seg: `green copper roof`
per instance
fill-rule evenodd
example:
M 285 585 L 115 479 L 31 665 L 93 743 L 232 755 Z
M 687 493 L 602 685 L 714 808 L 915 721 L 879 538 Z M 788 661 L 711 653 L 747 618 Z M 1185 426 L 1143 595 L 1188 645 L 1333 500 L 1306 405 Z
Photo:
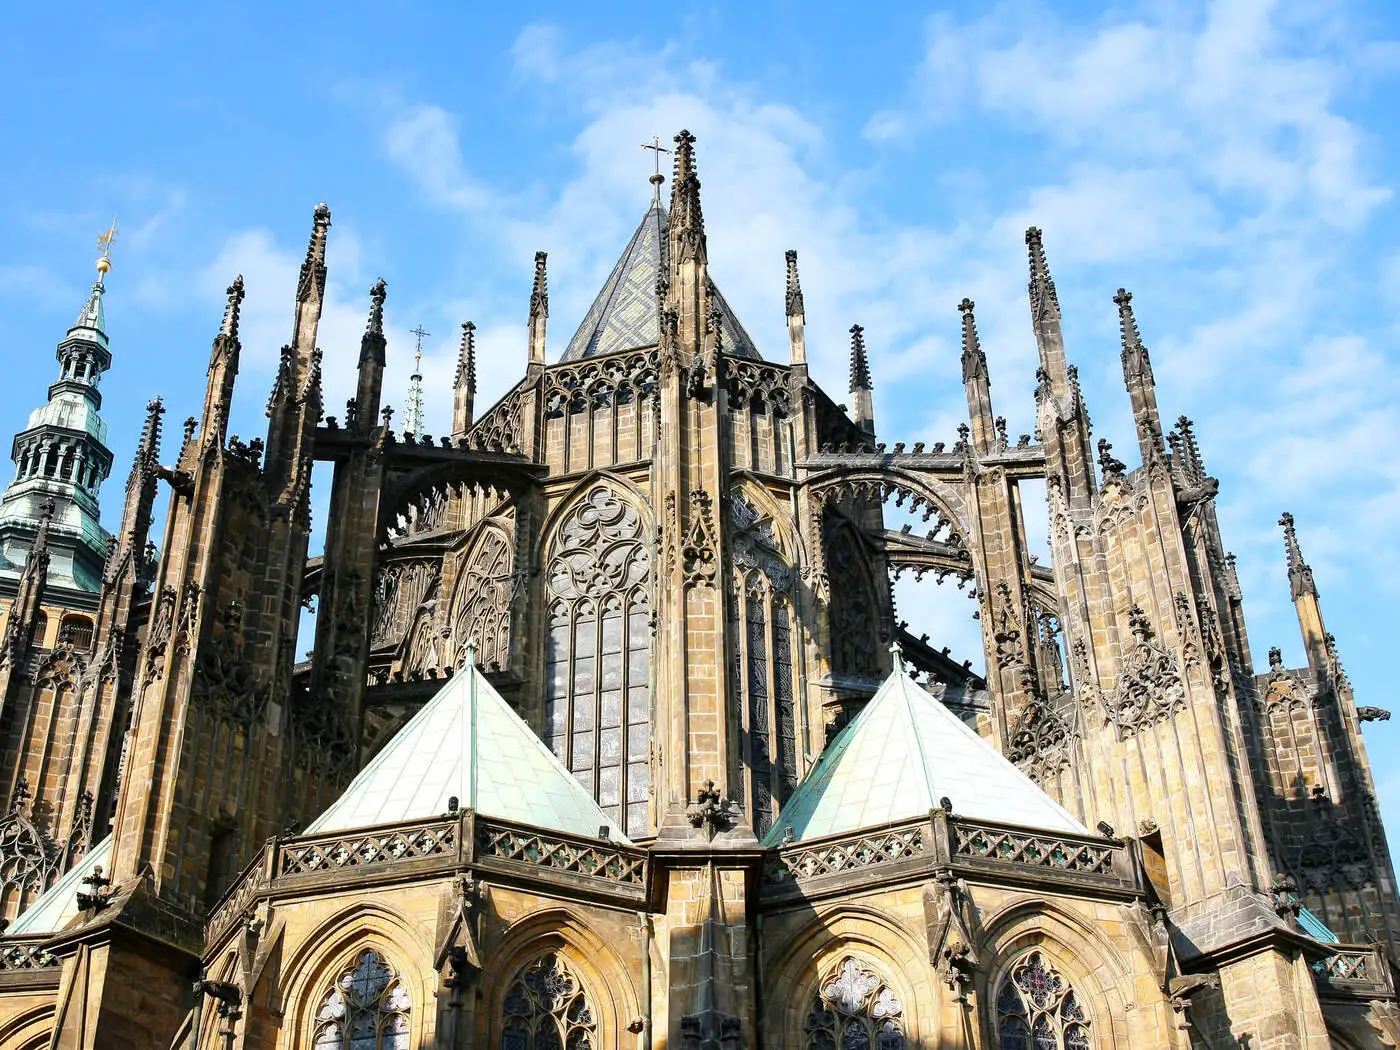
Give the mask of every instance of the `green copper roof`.
M 1306 907 L 1301 907 L 1297 918 L 1299 925 L 1304 931 L 1315 939 L 1323 943 L 1334 944 L 1338 943 L 1338 937 L 1319 918 Z
M 659 316 L 656 292 L 657 279 L 666 263 L 668 219 L 666 209 L 654 200 L 565 351 L 561 360 L 570 361 L 632 349 L 655 346 L 659 343 Z M 717 288 L 715 293 L 721 316 L 722 347 L 729 355 L 756 359 L 760 356 L 751 339 Z
M 448 811 L 450 797 L 481 814 L 586 837 L 597 837 L 600 827 L 607 826 L 610 840 L 625 843 L 629 840 L 566 768 L 476 669 L 456 673 L 353 780 L 343 795 L 306 830 L 311 834 L 431 817 Z
M 84 334 L 82 330 L 87 330 L 96 334 L 100 343 L 105 346 L 108 340 L 105 328 L 105 316 L 103 306 L 104 285 L 101 280 L 93 284 L 89 296 L 75 322 L 69 330 L 69 339 Z
M 798 841 L 924 816 L 946 796 L 959 816 L 1083 835 L 1084 826 L 899 667 L 884 683 L 863 710 L 835 738 L 789 800 L 763 844 L 780 844 L 788 827 Z
M 44 893 L 5 930 L 6 934 L 13 936 L 55 933 L 63 929 L 78 913 L 77 895 L 83 883 L 99 865 L 108 870 L 113 838 L 109 834 L 89 850 L 87 854 Z

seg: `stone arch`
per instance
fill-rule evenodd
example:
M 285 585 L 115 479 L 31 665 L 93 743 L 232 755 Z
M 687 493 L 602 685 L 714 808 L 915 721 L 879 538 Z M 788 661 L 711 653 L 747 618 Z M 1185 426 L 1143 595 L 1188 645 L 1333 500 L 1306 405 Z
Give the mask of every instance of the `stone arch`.
M 564 517 L 571 512 L 581 499 L 598 484 L 607 484 L 624 492 L 641 517 L 648 530 L 654 527 L 651 503 L 647 494 L 636 482 L 624 474 L 605 469 L 593 469 L 582 475 L 562 498 L 548 512 L 541 525 L 536 556 L 542 560 L 547 554 L 551 539 Z
M 858 961 L 880 976 L 901 1001 L 908 1045 L 936 1044 L 943 992 L 935 983 L 928 961 L 928 947 L 888 914 L 871 907 L 846 904 L 816 914 L 767 965 L 768 1002 L 764 1022 L 767 1045 L 786 1048 L 800 1046 L 793 1038 L 802 1031 L 810 1002 L 819 982 L 847 956 Z
M 909 505 L 905 508 L 912 514 L 923 510 L 926 521 L 936 516 L 959 537 L 963 546 L 968 547 L 974 535 L 966 500 L 960 492 L 942 480 L 895 468 L 873 469 L 855 469 L 842 467 L 822 472 L 807 480 L 809 490 L 821 503 L 829 502 L 848 495 L 863 499 L 873 499 L 885 502 L 894 497 L 898 506 Z
M 0 1050 L 43 1050 L 49 1046 L 56 1013 L 54 1003 L 46 1003 L 26 1010 L 0 1023 Z
M 794 566 L 805 564 L 809 554 L 800 530 L 792 516 L 792 508 L 781 502 L 769 487 L 763 483 L 749 470 L 739 470 L 734 473 L 731 483 L 731 491 L 736 491 L 756 509 L 773 522 L 773 531 L 778 539 L 781 553 Z
M 627 1045 L 624 1037 L 633 1021 L 641 1016 L 640 997 L 635 980 L 612 945 L 599 936 L 581 915 L 569 908 L 554 908 L 525 917 L 510 925 L 482 969 L 481 1000 L 486 1009 L 478 1010 L 474 1045 L 499 1046 L 506 994 L 520 973 L 535 960 L 553 951 L 564 959 L 586 989 L 597 1022 L 595 1048 Z
M 1132 1045 L 1167 1045 L 1170 1039 L 1162 1007 L 1155 1011 L 1139 1002 L 1131 1031 L 1127 1014 L 1128 1004 L 1136 1002 L 1133 973 L 1150 967 L 1137 948 L 1109 943 L 1100 929 L 1062 906 L 1042 898 L 1020 898 L 989 917 L 978 940 L 978 956 L 984 961 L 973 983 L 978 997 L 989 1007 L 981 1012 L 987 1046 L 996 1048 L 995 995 L 1010 967 L 1032 950 L 1038 948 L 1087 1003 L 1093 1021 L 1091 1045 L 1097 1050 L 1111 1050 Z
M 433 947 L 415 926 L 394 910 L 373 902 L 360 901 L 328 917 L 305 936 L 287 958 L 275 1005 L 284 1019 L 277 1047 L 281 1050 L 300 1050 L 311 1047 L 312 1022 L 324 993 L 340 971 L 350 964 L 358 953 L 368 948 L 379 952 L 401 980 L 409 996 L 410 1046 L 425 1044 L 435 1027 L 434 996 L 438 983 L 436 972 L 432 969 Z

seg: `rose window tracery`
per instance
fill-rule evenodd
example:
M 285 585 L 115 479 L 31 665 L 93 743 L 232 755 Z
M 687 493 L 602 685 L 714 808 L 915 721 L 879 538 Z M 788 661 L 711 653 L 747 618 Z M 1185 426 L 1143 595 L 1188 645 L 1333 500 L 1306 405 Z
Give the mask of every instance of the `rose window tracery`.
M 528 965 L 510 986 L 503 1003 L 501 1050 L 593 1050 L 596 1044 L 597 1026 L 594 1012 L 581 981 L 558 955 L 551 952 Z
M 881 977 L 871 969 L 851 958 L 847 958 L 817 986 L 804 1025 L 806 1050 L 906 1050 L 909 1044 L 905 1030 L 903 1005 Z
M 999 1050 L 1093 1050 L 1089 1030 L 1090 1020 L 1079 996 L 1066 979 L 1036 950 L 1025 955 L 1010 969 L 995 999 Z
M 411 1005 L 410 998 L 400 979 L 378 951 L 368 949 L 359 953 L 352 964 L 340 974 L 315 1015 L 313 1050 L 409 1050 L 409 1016 Z
M 605 484 L 595 485 L 567 514 L 554 535 L 547 564 L 549 629 L 547 653 L 545 741 L 629 836 L 647 834 L 650 775 L 650 616 L 648 592 L 650 561 L 648 538 L 638 509 Z

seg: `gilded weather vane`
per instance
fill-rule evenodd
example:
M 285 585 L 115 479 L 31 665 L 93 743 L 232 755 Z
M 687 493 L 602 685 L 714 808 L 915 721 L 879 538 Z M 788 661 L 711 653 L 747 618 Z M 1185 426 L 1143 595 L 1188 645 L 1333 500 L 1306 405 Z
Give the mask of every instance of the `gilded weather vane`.
M 110 258 L 110 249 L 117 239 L 118 233 L 117 219 L 115 215 L 108 230 L 97 237 L 97 245 L 101 253 L 96 265 L 99 275 L 98 280 L 100 284 L 104 275 L 110 271 L 112 264 Z

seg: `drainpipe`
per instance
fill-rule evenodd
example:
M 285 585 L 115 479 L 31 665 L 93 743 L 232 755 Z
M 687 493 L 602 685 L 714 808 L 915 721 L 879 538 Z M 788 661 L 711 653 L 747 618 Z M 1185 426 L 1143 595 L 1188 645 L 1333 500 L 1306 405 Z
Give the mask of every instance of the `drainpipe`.
M 651 964 L 652 929 L 649 914 L 640 910 L 637 914 L 642 934 L 642 1026 L 638 1035 L 637 1050 L 650 1050 L 653 1015 L 652 1009 Z
M 200 1027 L 202 1022 L 202 1009 L 204 997 L 204 985 L 205 977 L 203 973 L 193 984 L 194 1000 L 191 1017 L 191 1025 L 188 1044 L 188 1050 L 198 1050 L 198 1043 Z

